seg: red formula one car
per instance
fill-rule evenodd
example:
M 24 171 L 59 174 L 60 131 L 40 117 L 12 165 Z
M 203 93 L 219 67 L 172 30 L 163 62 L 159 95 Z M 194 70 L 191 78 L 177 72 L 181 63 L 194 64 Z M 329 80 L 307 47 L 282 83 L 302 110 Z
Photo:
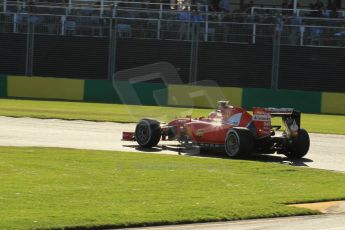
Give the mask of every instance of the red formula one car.
M 230 106 L 227 101 L 220 101 L 217 109 L 209 114 L 207 118 L 203 117 L 196 119 L 189 117 L 176 119 L 165 125 L 161 125 L 158 121 L 150 119 L 141 119 L 136 126 L 135 132 L 123 132 L 123 140 L 135 140 L 141 147 L 150 148 L 156 146 L 160 140 L 176 140 L 183 146 L 197 146 L 200 148 L 216 148 L 223 147 L 228 156 L 235 158 L 242 158 L 247 157 L 253 153 L 268 154 L 274 153 L 283 154 L 291 158 L 301 158 L 307 154 L 310 143 L 309 136 L 306 130 L 300 128 L 300 122 L 301 112 L 288 108 L 253 108 L 253 116 L 242 108 Z M 276 133 L 282 126 L 273 126 L 270 120 L 274 117 L 282 117 L 282 119 L 285 129 L 281 131 L 281 135 L 276 135 Z

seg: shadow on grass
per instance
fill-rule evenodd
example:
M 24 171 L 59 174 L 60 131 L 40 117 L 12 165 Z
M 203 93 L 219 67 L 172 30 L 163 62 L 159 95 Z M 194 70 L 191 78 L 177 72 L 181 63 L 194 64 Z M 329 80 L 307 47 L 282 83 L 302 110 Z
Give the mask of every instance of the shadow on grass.
M 174 152 L 178 155 L 184 155 L 194 157 L 217 158 L 228 160 L 231 160 L 224 152 L 223 148 L 205 149 L 201 149 L 196 147 L 192 148 L 185 148 L 178 145 L 162 145 L 152 148 L 143 148 L 137 145 L 124 145 L 125 147 L 129 147 L 134 149 L 140 152 L 153 153 L 160 153 L 165 151 L 169 151 L 170 153 L 174 153 Z M 272 154 L 255 154 L 248 158 L 241 160 L 245 160 L 265 162 L 278 163 L 288 165 L 310 167 L 306 163 L 312 162 L 314 161 L 308 158 L 294 159 L 289 158 L 284 155 Z
M 271 154 L 269 155 L 254 155 L 251 159 L 264 162 L 269 162 L 278 163 L 296 166 L 304 166 L 309 167 L 306 163 L 312 162 L 314 161 L 308 158 L 295 159 L 291 159 L 283 155 L 277 155 Z

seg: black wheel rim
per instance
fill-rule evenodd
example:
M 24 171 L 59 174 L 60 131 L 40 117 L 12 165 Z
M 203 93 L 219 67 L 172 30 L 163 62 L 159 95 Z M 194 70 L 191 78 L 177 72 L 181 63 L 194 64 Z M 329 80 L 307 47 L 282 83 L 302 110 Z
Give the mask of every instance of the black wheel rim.
M 226 144 L 228 151 L 231 155 L 235 155 L 238 151 L 239 150 L 239 146 L 238 139 L 236 135 L 232 133 L 230 133 L 226 141 Z
M 148 126 L 147 125 L 141 124 L 142 125 L 138 125 L 136 135 L 137 141 L 142 144 L 146 144 L 148 142 L 150 135 L 150 131 Z

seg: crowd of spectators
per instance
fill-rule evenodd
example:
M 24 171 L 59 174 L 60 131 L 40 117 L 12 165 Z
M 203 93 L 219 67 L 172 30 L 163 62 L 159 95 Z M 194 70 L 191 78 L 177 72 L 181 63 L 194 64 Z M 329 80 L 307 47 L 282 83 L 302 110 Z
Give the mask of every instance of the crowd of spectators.
M 132 0 L 126 0 L 125 2 L 117 3 L 115 3 L 120 1 L 104 1 L 105 3 L 104 7 L 105 11 L 110 10 L 112 6 L 120 6 L 134 11 L 140 8 L 142 10 L 159 10 L 158 5 L 151 5 L 148 3 L 160 3 L 165 4 L 163 10 L 186 11 L 194 11 L 214 13 L 225 14 L 230 14 L 251 13 L 251 8 L 253 7 L 265 9 L 273 6 L 266 6 L 261 4 L 257 4 L 252 0 L 240 0 L 235 5 L 233 0 L 148 0 L 144 1 Z M 315 2 L 309 4 L 309 10 L 306 6 L 300 7 L 309 14 L 305 14 L 302 16 L 319 17 L 330 17 L 335 18 L 339 16 L 338 12 L 339 10 L 339 1 L 333 0 L 327 0 L 327 4 L 326 6 L 322 0 L 315 0 Z M 58 7 L 67 7 L 70 0 L 62 0 L 58 1 L 52 0 L 29 0 L 27 1 L 22 1 L 26 6 L 26 10 L 30 12 L 34 12 L 34 8 L 38 9 L 46 3 L 54 3 L 51 8 L 55 9 Z M 274 6 L 274 8 L 279 8 L 283 9 L 282 14 L 285 15 L 292 15 L 293 0 L 282 0 L 281 5 Z M 100 8 L 101 4 L 101 0 L 89 1 L 79 1 L 73 0 L 72 3 L 80 3 L 84 2 L 88 3 L 85 8 Z M 272 14 L 273 10 L 262 11 L 258 10 L 261 14 L 265 13 Z M 74 8 L 79 8 L 76 4 Z M 296 7 L 300 8 L 299 3 Z M 21 5 L 20 1 L 17 5 Z M 45 7 L 45 11 L 49 12 Z M 84 9 L 85 13 L 88 9 Z
M 327 6 L 325 6 L 323 2 L 319 0 L 317 0 L 315 3 L 311 3 L 309 6 L 312 11 L 311 15 L 309 16 L 318 17 L 330 17 L 334 18 L 338 17 L 337 10 L 338 12 L 338 5 L 334 2 L 336 1 L 328 0 Z
M 201 30 L 202 33 L 209 33 L 211 37 L 218 33 L 223 33 L 225 41 L 230 33 L 252 33 L 244 31 L 244 26 L 238 28 L 226 23 L 252 23 L 275 24 L 277 17 L 277 11 L 284 25 L 284 33 L 288 34 L 290 40 L 290 44 L 296 44 L 300 41 L 301 33 L 317 39 L 326 33 L 331 34 L 339 34 L 338 30 L 328 32 L 323 26 L 329 27 L 344 26 L 344 22 L 339 20 L 339 25 L 335 18 L 339 17 L 339 8 L 338 1 L 332 0 L 327 0 L 327 5 L 321 0 L 316 0 L 309 5 L 309 9 L 303 11 L 303 15 L 297 14 L 293 10 L 293 0 L 282 0 L 280 5 L 275 8 L 258 5 L 252 0 L 240 0 L 237 6 L 232 4 L 233 0 L 160 0 L 142 1 L 138 2 L 138 0 L 123 2 L 114 5 L 107 0 L 101 11 L 101 3 L 99 0 L 95 1 L 89 1 L 88 6 L 78 7 L 73 6 L 72 9 L 68 9 L 68 0 L 57 1 L 51 0 L 30 0 L 25 3 L 25 8 L 21 7 L 16 7 L 17 13 L 26 13 L 60 15 L 66 15 L 63 29 L 75 32 L 76 28 L 92 28 L 100 34 L 103 33 L 102 26 L 108 23 L 105 18 L 113 17 L 130 18 L 135 20 L 123 20 L 118 26 L 120 32 L 130 34 L 134 31 L 151 31 L 152 37 L 157 36 L 157 22 L 155 19 L 161 19 L 166 20 L 160 24 L 160 30 L 175 31 L 182 40 L 190 38 L 191 22 L 209 23 L 207 31 L 202 25 Z M 27 16 L 18 14 L 16 17 L 16 24 L 29 20 L 36 25 L 45 24 L 49 31 L 58 31 L 53 25 L 61 24 L 61 17 L 56 17 L 55 21 L 51 21 L 52 17 L 38 16 Z M 165 5 L 161 14 L 159 5 L 151 5 L 148 3 L 161 3 Z M 303 26 L 310 26 L 304 32 L 300 31 Z M 322 21 L 325 16 L 334 19 Z M 48 9 L 46 5 L 48 1 L 52 3 Z M 251 11 L 252 7 L 256 7 L 257 11 Z M 260 33 L 260 27 L 257 27 L 257 33 Z M 263 31 L 262 34 L 269 33 L 271 31 Z M 153 19 L 155 20 L 138 20 L 141 19 Z M 80 19 L 79 16 L 88 16 Z M 14 27 L 9 26 L 9 30 Z M 61 32 L 62 28 L 58 28 Z M 344 33 L 340 33 L 342 37 Z

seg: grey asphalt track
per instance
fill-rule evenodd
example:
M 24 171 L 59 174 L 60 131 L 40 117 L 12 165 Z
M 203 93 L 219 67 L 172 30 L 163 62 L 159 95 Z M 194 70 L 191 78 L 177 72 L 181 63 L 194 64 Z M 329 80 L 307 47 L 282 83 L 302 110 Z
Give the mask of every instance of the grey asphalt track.
M 170 226 L 158 227 L 136 228 L 130 230 L 345 230 L 345 214 L 335 214 L 333 215 L 305 216 L 297 217 L 277 218 L 261 219 L 253 220 L 212 223 L 198 224 L 182 225 Z
M 136 148 L 137 146 L 135 142 L 127 142 L 121 141 L 122 131 L 133 131 L 136 124 L 124 124 L 105 122 L 70 121 L 51 119 L 18 118 L 4 117 L 0 117 L 0 146 L 29 146 L 52 147 L 58 147 L 82 149 L 111 150 L 147 152 Z M 310 151 L 304 159 L 292 161 L 281 155 L 268 155 L 256 156 L 256 160 L 287 164 L 339 171 L 345 172 L 345 135 L 310 134 L 311 144 Z M 226 157 L 223 153 L 208 153 L 198 154 L 197 151 L 188 153 L 188 155 L 195 155 L 201 157 Z M 156 148 L 150 153 L 171 154 L 178 154 L 176 149 L 173 151 L 165 149 Z M 164 142 L 161 144 L 171 144 L 171 142 Z

